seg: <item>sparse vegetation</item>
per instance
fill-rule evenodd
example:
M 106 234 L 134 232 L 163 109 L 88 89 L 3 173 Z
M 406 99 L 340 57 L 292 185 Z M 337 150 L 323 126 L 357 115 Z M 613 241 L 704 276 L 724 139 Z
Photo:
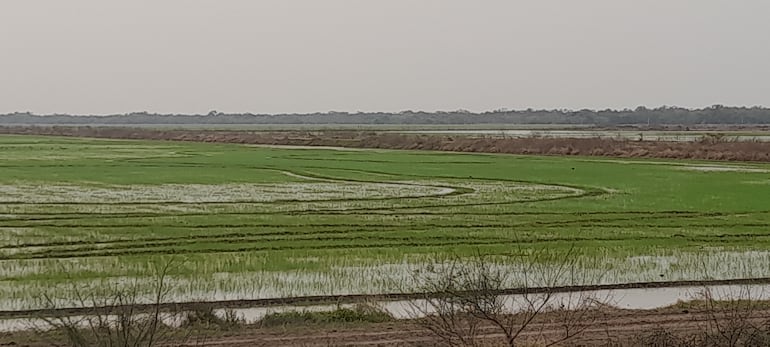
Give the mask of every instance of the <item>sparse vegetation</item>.
M 221 315 L 215 312 L 214 306 L 202 306 L 193 310 L 185 312 L 183 316 L 180 325 L 183 327 L 194 328 L 201 328 L 223 330 L 236 330 L 242 328 L 246 323 L 245 319 L 241 317 L 233 309 L 224 309 Z
M 336 309 L 328 311 L 292 311 L 268 314 L 259 321 L 257 325 L 263 327 L 287 326 L 289 325 L 302 326 L 310 324 L 329 324 L 352 323 L 379 323 L 392 321 L 393 317 L 388 313 L 370 304 L 358 304 L 351 308 L 345 307 L 337 307 Z
M 166 301 L 169 290 L 167 277 L 171 262 L 155 270 L 151 294 L 153 299 L 147 311 L 138 310 L 142 301 L 141 292 L 145 289 L 135 283 L 117 286 L 107 291 L 91 292 L 81 288 L 75 288 L 74 293 L 78 299 L 78 306 L 88 308 L 89 312 L 76 316 L 61 312 L 52 316 L 42 314 L 36 317 L 36 322 L 42 322 L 41 326 L 36 327 L 40 335 L 55 338 L 54 343 L 65 341 L 72 347 L 151 347 L 173 343 L 181 343 L 186 340 L 185 331 L 169 327 L 166 323 L 175 319 L 175 313 L 162 311 L 161 307 Z M 56 309 L 54 300 L 47 298 L 49 305 L 48 309 Z
M 709 288 L 705 288 L 698 298 L 690 302 L 679 303 L 675 306 L 695 315 L 692 324 L 686 329 L 678 328 L 674 325 L 661 325 L 649 331 L 640 332 L 625 345 L 643 347 L 665 347 L 669 346 L 708 347 L 726 346 L 733 347 L 757 347 L 770 345 L 770 321 L 767 317 L 768 302 L 755 299 L 757 294 L 746 288 L 737 293 L 722 297 Z
M 575 283 L 586 283 L 583 273 L 577 266 L 575 254 L 570 250 L 561 254 L 539 251 L 521 256 L 526 261 L 520 261 L 521 267 L 512 270 L 498 267 L 489 257 L 480 254 L 470 260 L 456 259 L 438 266 L 431 266 L 414 274 L 421 292 L 427 293 L 424 299 L 412 302 L 413 311 L 423 317 L 417 321 L 434 335 L 445 346 L 487 346 L 492 345 L 517 346 L 531 344 L 546 346 L 559 345 L 580 336 L 589 327 L 595 328 L 605 299 L 592 292 L 574 292 L 559 296 L 555 291 L 557 285 L 565 280 Z M 499 293 L 509 285 L 511 276 L 517 277 L 515 287 L 522 290 L 521 294 L 504 296 Z M 555 327 L 546 332 L 531 327 L 538 323 L 544 325 L 540 318 L 550 312 L 556 312 L 546 323 Z M 555 267 L 541 267 L 543 258 L 548 258 L 548 263 L 557 263 Z M 544 288 L 544 291 L 533 291 L 535 287 Z

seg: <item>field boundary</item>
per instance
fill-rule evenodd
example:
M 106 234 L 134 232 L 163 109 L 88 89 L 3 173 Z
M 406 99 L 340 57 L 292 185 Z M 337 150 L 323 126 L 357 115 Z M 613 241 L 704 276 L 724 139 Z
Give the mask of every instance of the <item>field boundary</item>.
M 57 126 L 0 126 L 0 134 L 61 136 L 72 137 L 199 142 L 271 145 L 283 145 L 408 150 L 426 150 L 456 152 L 534 155 L 571 155 L 628 158 L 649 158 L 760 162 L 770 162 L 770 142 L 746 141 L 732 141 L 706 137 L 698 142 L 635 141 L 627 139 L 599 138 L 550 138 L 546 137 L 512 138 L 471 137 L 458 135 L 415 135 L 370 131 L 334 130 L 312 131 L 232 131 L 210 130 L 163 130 L 123 127 Z

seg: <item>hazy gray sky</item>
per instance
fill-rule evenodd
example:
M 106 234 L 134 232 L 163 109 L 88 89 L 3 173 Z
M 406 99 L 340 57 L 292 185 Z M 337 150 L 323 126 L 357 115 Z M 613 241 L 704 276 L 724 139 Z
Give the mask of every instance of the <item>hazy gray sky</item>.
M 285 113 L 318 111 L 483 110 L 502 108 L 615 108 L 668 105 L 698 107 L 719 103 L 729 105 L 770 105 L 770 0 L 265 0 L 1 0 L 0 5 L 0 113 L 11 112 L 102 114 L 144 111 L 167 113 L 205 113 L 213 109 L 223 112 Z

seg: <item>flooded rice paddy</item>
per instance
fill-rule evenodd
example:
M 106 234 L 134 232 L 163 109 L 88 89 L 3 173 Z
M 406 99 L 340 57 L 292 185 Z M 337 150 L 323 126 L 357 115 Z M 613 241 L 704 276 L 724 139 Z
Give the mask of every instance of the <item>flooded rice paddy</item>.
M 233 300 L 323 295 L 406 293 L 415 290 L 414 273 L 428 266 L 482 254 L 490 256 L 496 267 L 511 270 L 506 287 L 522 286 L 521 267 L 535 264 L 543 274 L 559 264 L 559 255 L 568 255 L 581 275 L 558 285 L 590 284 L 770 277 L 770 189 L 768 165 L 725 163 L 480 155 L 401 151 L 357 151 L 138 141 L 118 141 L 9 136 L 0 138 L 3 160 L 0 175 L 0 307 L 10 310 L 77 306 L 76 295 L 88 291 L 97 292 L 128 285 L 141 287 L 139 302 L 150 301 L 156 271 L 168 263 L 169 302 Z M 552 254 L 548 262 L 530 257 L 540 251 Z

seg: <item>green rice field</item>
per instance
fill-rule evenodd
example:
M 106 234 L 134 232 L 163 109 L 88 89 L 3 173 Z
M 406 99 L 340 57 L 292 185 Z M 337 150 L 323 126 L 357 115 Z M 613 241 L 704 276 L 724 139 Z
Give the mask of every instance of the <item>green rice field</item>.
M 171 261 L 172 301 L 251 299 L 317 295 L 392 293 L 410 291 L 410 274 L 423 265 L 456 256 L 492 255 L 499 266 L 516 266 L 520 255 L 535 252 L 573 252 L 587 278 L 604 283 L 757 277 L 770 276 L 770 164 L 471 154 L 407 151 L 257 147 L 246 145 L 111 140 L 21 136 L 0 136 L 0 307 L 8 311 L 44 307 L 41 297 L 55 298 L 60 305 L 72 305 L 74 293 L 83 288 L 105 288 L 130 281 L 151 284 L 153 270 Z

